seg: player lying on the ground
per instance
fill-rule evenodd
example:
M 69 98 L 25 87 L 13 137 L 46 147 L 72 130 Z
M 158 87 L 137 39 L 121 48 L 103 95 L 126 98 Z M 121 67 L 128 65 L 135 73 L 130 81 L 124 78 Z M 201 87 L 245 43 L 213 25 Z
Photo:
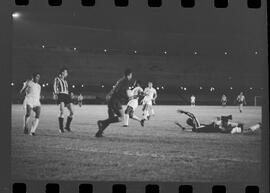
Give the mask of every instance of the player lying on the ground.
M 124 115 L 124 114 L 121 101 L 131 97 L 130 95 L 129 88 L 131 84 L 132 75 L 132 71 L 130 69 L 126 69 L 124 74 L 126 75 L 119 80 L 118 80 L 116 84 L 106 97 L 106 99 L 108 107 L 108 118 L 104 120 L 100 120 L 97 122 L 98 126 L 98 130 L 95 136 L 98 137 L 103 137 L 103 133 L 106 128 L 112 123 L 116 123 L 122 121 L 123 121 Z
M 152 116 L 156 113 L 154 113 L 153 104 L 155 104 L 155 101 L 157 97 L 157 92 L 155 88 L 153 88 L 153 84 L 152 82 L 148 82 L 148 87 L 145 88 L 144 93 L 145 95 L 142 101 L 143 109 L 143 122 L 148 119 L 149 120 L 151 116 Z
M 66 129 L 69 133 L 71 130 L 70 126 L 72 121 L 74 112 L 73 111 L 73 106 L 71 96 L 68 90 L 68 84 L 66 80 L 67 75 L 68 77 L 68 72 L 67 68 L 62 68 L 59 72 L 58 76 L 55 78 L 54 83 L 54 95 L 57 100 L 57 104 L 60 105 L 58 121 L 59 121 L 59 131 L 60 133 L 64 133 L 64 129 Z M 67 118 L 66 124 L 64 128 L 64 110 L 65 106 L 69 111 L 69 115 Z
M 143 119 L 141 119 L 134 114 L 135 111 L 138 106 L 138 101 L 140 96 L 143 96 L 143 89 L 141 87 L 141 83 L 140 81 L 136 81 L 135 84 L 135 88 L 132 89 L 130 95 L 129 101 L 126 108 L 124 116 L 124 127 L 127 127 L 129 122 L 129 118 L 140 122 L 142 126 L 144 126 L 144 122 Z
M 196 132 L 204 132 L 208 133 L 212 132 L 225 133 L 241 133 L 243 130 L 243 124 L 239 123 L 234 123 L 230 121 L 228 121 L 232 119 L 232 117 L 231 115 L 227 116 L 222 116 L 217 118 L 216 120 L 209 124 L 201 124 L 197 118 L 192 113 L 185 111 L 181 110 L 177 110 L 178 113 L 187 115 L 189 117 L 186 122 L 188 125 L 192 127 L 191 131 Z M 184 130 L 186 130 L 180 123 L 176 122 L 176 124 Z
M 27 134 L 29 133 L 27 125 L 30 118 L 31 113 L 32 109 L 35 113 L 35 119 L 33 123 L 31 128 L 30 135 L 34 136 L 39 123 L 39 120 L 41 108 L 40 100 L 41 86 L 39 85 L 40 75 L 39 73 L 33 73 L 32 78 L 32 79 L 25 82 L 21 90 L 20 89 L 20 94 L 25 91 L 26 94 L 25 97 L 23 104 L 23 106 L 25 110 L 25 115 L 23 121 L 23 123 L 24 133 Z

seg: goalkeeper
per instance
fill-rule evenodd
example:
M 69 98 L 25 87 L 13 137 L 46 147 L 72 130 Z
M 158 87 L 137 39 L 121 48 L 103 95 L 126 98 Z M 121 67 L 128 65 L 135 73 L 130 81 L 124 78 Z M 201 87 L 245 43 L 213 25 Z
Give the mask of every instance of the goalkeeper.
M 178 113 L 187 115 L 189 117 L 186 122 L 188 125 L 192 127 L 192 131 L 195 132 L 214 133 L 241 133 L 243 130 L 243 124 L 230 122 L 229 120 L 232 120 L 232 115 L 226 116 L 217 117 L 217 119 L 211 123 L 209 124 L 201 124 L 197 118 L 192 113 L 185 111 L 181 110 L 177 110 Z M 182 128 L 184 130 L 186 130 L 187 129 L 180 124 L 181 123 L 176 122 L 175 124 Z

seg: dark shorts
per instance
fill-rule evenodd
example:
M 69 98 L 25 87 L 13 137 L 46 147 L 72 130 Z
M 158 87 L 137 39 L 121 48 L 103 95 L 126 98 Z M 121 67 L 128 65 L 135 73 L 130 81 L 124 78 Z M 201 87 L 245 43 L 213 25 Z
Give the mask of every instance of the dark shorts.
M 58 94 L 57 104 L 61 104 L 59 103 L 64 102 L 65 106 L 66 106 L 71 103 L 72 103 L 72 102 L 71 98 L 69 94 L 65 94 L 62 93 Z
M 31 111 L 32 109 L 35 113 L 35 118 L 37 118 L 37 120 L 40 116 L 41 111 L 41 107 L 39 106 L 38 106 L 31 108 L 28 104 L 26 107 L 26 116 L 30 116 L 31 115 Z
M 115 98 L 111 98 L 108 102 L 108 113 L 110 118 L 115 116 L 116 114 L 116 116 L 121 117 L 123 116 L 122 111 L 122 105 L 120 99 Z
M 134 109 L 130 106 L 127 106 L 126 111 L 125 109 L 125 114 L 128 114 L 130 118 L 132 118 L 134 113 Z

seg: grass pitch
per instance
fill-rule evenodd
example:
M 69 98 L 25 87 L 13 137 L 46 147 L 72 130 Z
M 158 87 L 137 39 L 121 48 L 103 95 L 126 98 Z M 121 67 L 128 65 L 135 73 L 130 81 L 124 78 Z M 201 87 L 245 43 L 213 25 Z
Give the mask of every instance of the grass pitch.
M 261 165 L 261 136 L 260 132 L 253 135 L 209 133 L 195 133 L 183 131 L 174 124 L 175 120 L 185 125 L 186 116 L 176 113 L 177 109 L 187 110 L 194 113 L 202 123 L 208 123 L 217 116 L 233 114 L 233 121 L 244 122 L 245 129 L 261 120 L 261 107 L 245 107 L 243 113 L 239 113 L 238 107 L 200 106 L 193 107 L 185 106 L 154 106 L 156 115 L 145 123 L 145 127 L 141 127 L 139 123 L 131 120 L 128 128 L 122 127 L 122 123 L 112 124 L 104 131 L 105 138 L 94 138 L 97 128 L 96 121 L 107 117 L 107 107 L 103 105 L 86 105 L 81 107 L 75 106 L 75 116 L 72 125 L 73 132 L 61 134 L 58 131 L 58 124 L 57 120 L 58 106 L 54 105 L 42 105 L 40 124 L 34 137 L 23 134 L 22 121 L 24 112 L 21 105 L 12 105 L 12 178 L 17 180 L 21 179 L 44 180 L 55 180 L 122 181 L 180 181 L 191 182 L 195 181 L 208 182 L 212 181 L 229 182 L 255 182 L 260 181 Z M 136 111 L 136 115 L 141 115 L 141 106 Z

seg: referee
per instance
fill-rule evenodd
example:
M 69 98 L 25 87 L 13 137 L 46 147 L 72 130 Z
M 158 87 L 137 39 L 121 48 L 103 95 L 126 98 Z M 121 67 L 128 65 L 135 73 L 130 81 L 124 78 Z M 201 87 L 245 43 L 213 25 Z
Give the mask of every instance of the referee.
M 124 100 L 128 99 L 129 92 L 128 92 L 130 85 L 131 87 L 132 72 L 130 69 L 126 69 L 124 73 L 124 77 L 123 77 L 117 81 L 113 88 L 106 97 L 106 98 L 108 105 L 108 118 L 104 120 L 99 120 L 97 123 L 99 128 L 95 136 L 98 137 L 103 137 L 103 131 L 112 123 L 116 123 L 122 121 L 123 121 L 124 113 L 122 107 L 121 101 Z
M 70 125 L 73 117 L 73 106 L 72 102 L 71 97 L 68 90 L 68 84 L 66 80 L 66 78 L 68 75 L 68 70 L 67 68 L 63 68 L 59 71 L 58 78 L 57 76 L 54 80 L 54 95 L 56 96 L 57 100 L 57 105 L 60 105 L 59 118 L 58 116 L 59 126 L 59 131 L 60 133 L 64 133 L 64 129 L 69 132 L 71 131 Z M 69 115 L 67 118 L 66 124 L 64 128 L 64 107 L 66 107 L 69 111 Z

